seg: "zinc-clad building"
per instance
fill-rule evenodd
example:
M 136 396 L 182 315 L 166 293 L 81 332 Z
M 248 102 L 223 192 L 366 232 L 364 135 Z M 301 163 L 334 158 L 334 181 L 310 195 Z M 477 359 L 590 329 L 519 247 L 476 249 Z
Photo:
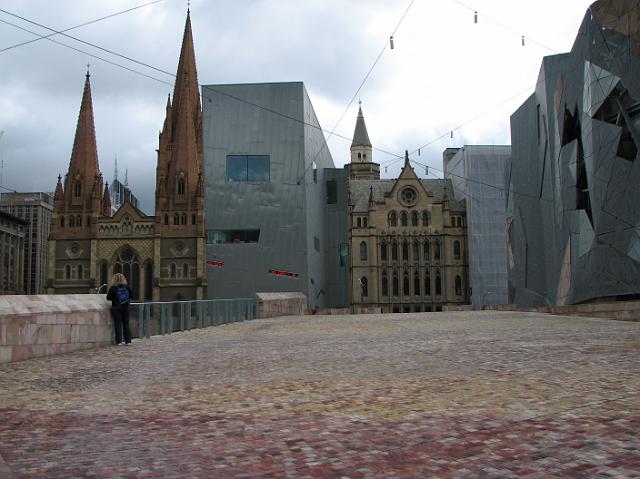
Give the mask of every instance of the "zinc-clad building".
M 347 285 L 348 265 L 340 261 L 341 246 L 346 244 L 346 203 L 345 178 L 337 178 L 334 163 L 307 92 L 302 82 L 204 85 L 202 89 L 204 126 L 205 201 L 207 238 L 207 259 L 225 266 L 210 265 L 208 271 L 208 298 L 228 298 L 251 297 L 257 292 L 301 292 L 307 295 L 309 309 L 347 306 Z M 290 276 L 274 274 L 275 270 L 294 274 Z M 342 212 L 337 211 L 339 203 L 343 205 Z M 331 296 L 330 291 L 340 292 Z

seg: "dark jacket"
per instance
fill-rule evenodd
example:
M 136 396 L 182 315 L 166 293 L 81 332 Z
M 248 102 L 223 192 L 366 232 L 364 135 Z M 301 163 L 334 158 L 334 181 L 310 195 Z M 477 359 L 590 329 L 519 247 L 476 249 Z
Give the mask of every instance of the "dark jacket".
M 106 299 L 112 301 L 112 309 L 117 308 L 122 306 L 118 300 L 117 289 L 120 286 L 125 286 L 129 293 L 129 301 L 133 300 L 133 296 L 131 288 L 127 285 L 112 285 L 109 289 L 107 293 Z M 125 307 L 128 307 L 130 303 L 126 303 Z

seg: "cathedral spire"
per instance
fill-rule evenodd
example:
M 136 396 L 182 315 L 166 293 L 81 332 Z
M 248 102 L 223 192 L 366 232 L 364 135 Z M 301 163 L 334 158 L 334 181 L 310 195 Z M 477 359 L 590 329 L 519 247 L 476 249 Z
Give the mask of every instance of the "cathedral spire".
M 352 143 L 351 148 L 358 146 L 363 147 L 372 147 L 368 134 L 361 106 L 359 106 L 359 109 Z
M 201 193 L 201 177 L 203 160 L 202 137 L 202 113 L 193 42 L 190 14 L 187 14 L 173 95 L 168 98 L 166 108 L 166 116 L 159 139 L 158 158 L 156 173 L 156 221 L 158 225 L 158 234 L 168 234 L 187 234 L 186 224 L 169 224 L 166 218 L 175 218 L 176 212 L 182 219 L 186 215 L 190 220 L 188 226 L 199 234 L 203 231 L 204 215 L 204 199 Z
M 187 96 L 193 110 L 191 113 L 195 122 L 196 113 L 201 111 L 199 91 L 199 84 L 198 84 L 192 31 L 190 17 L 190 13 L 187 13 L 180 56 L 177 70 L 173 96 L 173 111 L 183 103 L 183 96 Z M 177 123 L 176 114 L 173 117 L 173 126 Z
M 108 186 L 108 182 L 106 182 L 104 188 L 104 193 L 102 201 L 102 214 L 105 216 L 111 216 L 111 200 Z
M 100 175 L 94 120 L 89 72 L 87 70 L 82 100 L 79 113 L 74 142 L 64 189 L 65 199 L 69 202 L 86 200 L 92 194 L 95 178 Z
M 58 179 L 55 191 L 54 199 L 57 201 L 58 200 L 62 200 L 63 198 L 63 193 L 62 180 L 61 175 L 58 175 Z
M 349 167 L 349 174 L 351 179 L 379 179 L 380 175 L 379 170 L 379 164 L 373 162 L 372 154 L 373 150 L 372 145 L 367 130 L 361 106 L 361 102 L 359 102 L 359 106 L 352 144 L 350 149 L 351 157 L 351 161 Z

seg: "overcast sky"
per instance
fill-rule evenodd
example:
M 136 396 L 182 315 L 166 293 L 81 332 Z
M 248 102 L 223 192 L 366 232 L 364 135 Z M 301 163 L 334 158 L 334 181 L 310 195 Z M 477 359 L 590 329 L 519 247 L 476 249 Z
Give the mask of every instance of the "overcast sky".
M 400 155 L 432 142 L 415 160 L 441 170 L 443 149 L 468 144 L 510 144 L 509 116 L 533 91 L 543 56 L 570 50 L 590 0 L 437 0 L 415 0 L 394 36 L 394 50 L 387 48 L 359 94 L 373 148 Z M 157 139 L 164 117 L 164 106 L 173 86 L 131 72 L 92 57 L 90 53 L 172 84 L 173 77 L 128 61 L 65 37 L 51 37 L 88 53 L 80 53 L 44 39 L 0 52 L 0 160 L 3 164 L 1 186 L 20 191 L 54 191 L 57 175 L 67 173 L 87 65 L 90 69 L 100 168 L 106 180 L 112 182 L 116 155 L 121 181 L 127 168 L 129 183 L 146 213 L 153 213 Z M 407 0 L 243 0 L 235 1 L 191 0 L 191 13 L 199 81 L 204 84 L 304 81 L 323 129 L 332 130 L 411 2 Z M 67 32 L 73 36 L 169 72 L 176 71 L 187 6 L 184 0 L 163 0 L 155 4 Z M 2 0 L 0 8 L 58 31 L 146 3 L 151 0 Z M 8 22 L 44 35 L 51 32 L 0 11 L 0 50 L 37 37 L 4 22 Z M 349 160 L 350 141 L 335 136 L 329 140 L 331 155 L 339 168 Z M 339 135 L 352 138 L 358 106 L 356 99 L 336 129 Z M 402 161 L 384 167 L 395 157 L 374 150 L 374 161 L 382 164 L 382 177 L 396 177 Z M 414 162 L 417 172 L 424 176 L 424 168 Z M 492 112 L 474 121 L 467 122 L 486 111 Z M 478 24 L 474 24 L 474 9 L 478 11 Z M 442 175 L 432 169 L 429 177 Z M 522 47 L 521 34 L 528 38 Z

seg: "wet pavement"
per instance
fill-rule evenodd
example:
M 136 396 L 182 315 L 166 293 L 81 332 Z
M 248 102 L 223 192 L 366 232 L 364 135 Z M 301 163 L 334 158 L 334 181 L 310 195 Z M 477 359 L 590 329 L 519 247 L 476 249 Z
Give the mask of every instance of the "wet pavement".
M 0 457 L 0 477 L 4 466 L 16 478 L 120 477 L 125 478 L 228 478 L 232 477 L 337 478 L 414 478 L 418 477 L 541 478 L 640 477 L 640 323 L 541 315 L 536 313 L 463 312 L 348 316 L 314 316 L 257 320 L 136 341 L 131 345 L 0 365 Z

